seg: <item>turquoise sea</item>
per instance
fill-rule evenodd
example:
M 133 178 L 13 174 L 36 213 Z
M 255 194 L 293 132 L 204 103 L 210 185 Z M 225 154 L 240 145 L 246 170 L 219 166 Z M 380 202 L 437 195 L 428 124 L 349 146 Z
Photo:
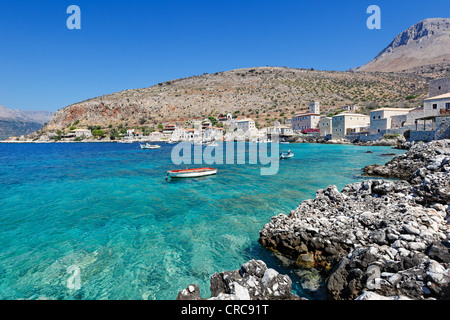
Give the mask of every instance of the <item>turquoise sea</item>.
M 54 144 L 0 144 L 0 299 L 130 299 L 171 300 L 176 298 L 178 292 L 193 283 L 199 284 L 202 297 L 209 298 L 209 278 L 215 272 L 238 269 L 241 264 L 251 259 L 260 259 L 283 274 L 288 274 L 294 282 L 294 293 L 313 299 L 321 299 L 320 293 L 312 296 L 302 287 L 295 273 L 282 267 L 281 262 L 271 253 L 258 244 L 259 230 L 275 215 L 295 209 L 302 200 L 314 197 L 316 190 L 335 184 L 340 189 L 349 183 L 365 180 L 360 171 L 367 164 L 384 163 L 394 157 L 380 155 L 384 153 L 404 153 L 389 147 L 361 147 L 349 145 L 298 144 L 280 145 L 281 150 L 291 149 L 296 157 L 281 162 L 278 174 L 271 176 L 260 176 L 260 165 L 215 165 L 219 170 L 216 176 L 176 181 L 165 181 L 167 169 L 180 169 L 171 162 L 170 156 L 173 145 L 163 143 L 161 149 L 141 150 L 138 144 L 98 143 Z M 75 275 L 79 286 L 72 286 Z

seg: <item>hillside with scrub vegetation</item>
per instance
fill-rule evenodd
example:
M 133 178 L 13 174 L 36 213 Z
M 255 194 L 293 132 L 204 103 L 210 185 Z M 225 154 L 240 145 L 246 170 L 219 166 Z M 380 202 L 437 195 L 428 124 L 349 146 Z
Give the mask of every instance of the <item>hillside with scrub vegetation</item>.
M 295 113 L 305 111 L 311 101 L 320 101 L 322 115 L 333 114 L 346 105 L 359 105 L 363 113 L 381 107 L 414 107 L 422 104 L 428 92 L 428 80 L 418 75 L 385 73 L 321 71 L 310 69 L 298 69 L 283 67 L 254 67 L 201 75 L 168 81 L 146 88 L 126 90 L 76 103 L 58 110 L 44 128 L 33 135 L 37 136 L 45 133 L 58 131 L 63 134 L 74 128 L 94 128 L 103 130 L 105 134 L 113 136 L 127 128 L 138 128 L 144 132 L 161 131 L 164 124 L 171 123 L 187 124 L 189 120 L 196 118 L 213 118 L 230 113 L 235 117 L 252 117 L 259 127 L 270 125 L 276 120 L 282 123 Z

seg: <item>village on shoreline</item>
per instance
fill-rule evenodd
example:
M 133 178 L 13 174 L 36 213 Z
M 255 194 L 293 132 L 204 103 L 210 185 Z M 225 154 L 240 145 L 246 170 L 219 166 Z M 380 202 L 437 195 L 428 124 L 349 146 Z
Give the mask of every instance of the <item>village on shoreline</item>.
M 170 123 L 159 125 L 158 131 L 144 129 L 119 127 L 119 128 L 92 126 L 85 128 L 78 128 L 79 121 L 75 121 L 66 131 L 56 130 L 45 132 L 38 131 L 27 136 L 11 137 L 0 143 L 103 142 L 123 142 L 127 143 L 140 142 L 172 143 L 189 141 L 197 143 L 230 141 L 271 142 L 274 135 L 282 142 L 348 143 L 379 145 L 399 145 L 405 141 L 429 141 L 442 139 L 450 137 L 450 77 L 430 81 L 429 88 L 429 97 L 424 100 L 423 106 L 412 108 L 381 108 L 370 111 L 369 115 L 361 113 L 358 106 L 343 106 L 339 111 L 326 115 L 321 115 L 320 102 L 311 102 L 307 112 L 296 112 L 282 124 L 278 121 L 273 122 L 273 126 L 258 129 L 256 123 L 253 119 L 246 117 L 241 118 L 230 113 L 215 118 L 211 117 L 205 119 L 197 118 L 192 119 L 182 124 Z

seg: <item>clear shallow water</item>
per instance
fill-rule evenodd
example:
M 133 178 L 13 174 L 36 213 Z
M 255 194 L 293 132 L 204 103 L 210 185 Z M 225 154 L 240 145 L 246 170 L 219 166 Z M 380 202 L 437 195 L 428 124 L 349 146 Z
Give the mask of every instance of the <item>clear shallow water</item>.
M 0 299 L 161 299 L 174 300 L 178 292 L 192 283 L 199 284 L 202 297 L 209 297 L 209 278 L 215 272 L 238 269 L 241 264 L 251 259 L 262 259 L 271 267 L 291 277 L 294 283 L 294 292 L 307 297 L 293 271 L 283 269 L 277 258 L 258 244 L 259 231 L 275 214 L 288 213 L 303 200 L 314 197 L 316 191 L 331 184 L 337 185 L 339 190 L 349 183 L 364 180 L 360 168 L 373 163 L 384 163 L 393 157 L 380 156 L 384 153 L 404 153 L 389 147 L 359 147 L 347 145 L 298 144 L 280 145 L 281 150 L 291 149 L 296 158 L 281 161 L 278 174 L 273 176 L 260 176 L 260 165 L 214 165 L 220 170 L 216 176 L 174 181 L 165 181 L 165 171 L 176 168 L 169 159 L 173 145 L 166 145 L 156 150 L 140 150 L 138 144 L 81 143 L 77 144 L 0 144 Z M 66 271 L 71 265 L 80 269 L 81 286 L 78 290 L 67 287 L 71 274 Z

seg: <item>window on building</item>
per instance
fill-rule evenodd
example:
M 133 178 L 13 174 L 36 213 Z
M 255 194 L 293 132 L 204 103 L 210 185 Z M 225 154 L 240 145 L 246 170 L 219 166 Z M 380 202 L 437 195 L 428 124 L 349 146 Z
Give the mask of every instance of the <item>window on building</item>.
M 450 110 L 450 103 L 446 103 L 446 110 Z
M 433 104 L 432 107 L 433 109 L 437 109 L 437 104 Z

